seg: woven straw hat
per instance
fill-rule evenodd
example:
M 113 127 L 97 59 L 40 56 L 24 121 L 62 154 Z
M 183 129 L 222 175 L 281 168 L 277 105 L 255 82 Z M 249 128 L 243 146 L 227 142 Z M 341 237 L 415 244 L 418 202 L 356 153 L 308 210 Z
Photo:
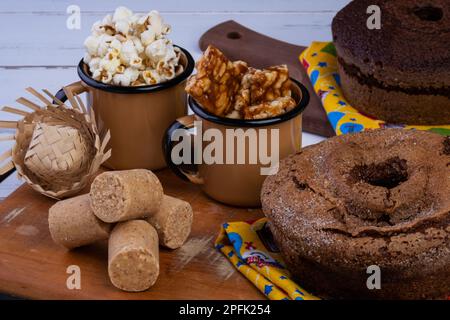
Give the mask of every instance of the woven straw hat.
M 0 174 L 6 172 L 15 167 L 19 177 L 23 179 L 35 190 L 49 197 L 59 199 L 75 195 L 88 185 L 103 162 L 111 156 L 111 150 L 105 151 L 110 136 L 109 131 L 104 134 L 100 134 L 95 123 L 95 117 L 91 108 L 88 112 L 80 97 L 71 95 L 64 89 L 69 99 L 71 107 L 59 100 L 47 90 L 42 90 L 51 100 L 30 87 L 26 89 L 42 102 L 43 106 L 21 97 L 16 101 L 31 110 L 30 112 L 10 107 L 4 107 L 2 111 L 24 116 L 19 121 L 0 121 L 0 127 L 16 129 L 15 135 L 1 135 L 0 140 L 15 140 L 15 146 L 0 157 L 0 162 L 8 160 L 0 170 Z

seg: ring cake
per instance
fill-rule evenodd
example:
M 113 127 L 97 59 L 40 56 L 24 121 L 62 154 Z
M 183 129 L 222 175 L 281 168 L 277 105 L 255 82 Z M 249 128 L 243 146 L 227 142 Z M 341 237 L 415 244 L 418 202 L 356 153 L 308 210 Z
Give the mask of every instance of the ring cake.
M 308 290 L 321 296 L 336 298 L 369 298 L 394 299 L 445 298 L 450 292 L 450 138 L 427 132 L 409 131 L 398 129 L 385 129 L 335 137 L 306 149 L 281 161 L 279 172 L 267 178 L 262 189 L 262 204 L 276 242 L 291 273 Z M 370 266 L 379 267 L 380 289 L 369 289 L 368 284 Z
M 337 14 L 332 23 L 333 38 L 338 57 L 338 67 L 343 91 L 350 104 L 362 113 L 390 123 L 420 125 L 442 125 L 450 123 L 450 0 L 431 0 L 427 1 L 411 0 L 356 0 L 349 4 Z M 372 16 L 366 12 L 371 5 L 377 5 L 380 9 L 380 29 L 368 28 L 368 22 Z

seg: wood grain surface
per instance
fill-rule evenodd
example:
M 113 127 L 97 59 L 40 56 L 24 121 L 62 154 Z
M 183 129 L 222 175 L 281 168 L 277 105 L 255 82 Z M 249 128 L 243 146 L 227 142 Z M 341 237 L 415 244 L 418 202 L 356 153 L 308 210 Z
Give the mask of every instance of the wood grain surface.
M 305 85 L 310 93 L 310 102 L 303 114 L 303 130 L 307 132 L 320 135 L 326 137 L 330 137 L 336 135 L 329 122 L 326 114 L 319 99 L 315 93 L 308 76 L 299 61 L 299 54 L 304 51 L 306 47 L 295 45 L 275 39 L 269 37 L 249 29 L 233 20 L 229 20 L 218 25 L 212 28 L 202 35 L 199 41 L 200 48 L 204 51 L 209 45 L 213 45 L 220 49 L 228 57 L 232 60 L 242 60 L 257 68 L 263 68 L 274 65 L 285 64 L 288 66 L 291 76 Z
M 163 184 L 166 194 L 180 198 L 191 203 L 194 211 L 194 225 L 189 239 L 183 247 L 174 251 L 161 249 L 160 256 L 160 275 L 154 287 L 144 293 L 125 293 L 116 288 L 110 283 L 107 272 L 107 241 L 69 251 L 53 242 L 49 233 L 47 220 L 48 210 L 54 201 L 37 193 L 26 185 L 22 186 L 3 202 L 0 211 L 0 292 L 15 296 L 36 299 L 263 299 L 264 297 L 252 284 L 233 267 L 223 255 L 214 248 L 213 244 L 222 223 L 230 221 L 252 220 L 262 216 L 260 209 L 240 209 L 222 205 L 208 198 L 194 185 L 184 182 L 167 169 L 156 173 Z M 66 282 L 69 275 L 66 271 L 69 265 L 78 265 L 81 270 L 81 290 L 67 290 Z

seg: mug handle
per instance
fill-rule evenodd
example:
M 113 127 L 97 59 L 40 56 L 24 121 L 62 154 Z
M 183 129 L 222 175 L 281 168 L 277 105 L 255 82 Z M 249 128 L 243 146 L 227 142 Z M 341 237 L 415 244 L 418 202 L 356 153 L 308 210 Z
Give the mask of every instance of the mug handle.
M 64 102 L 68 100 L 68 99 L 71 100 L 75 97 L 73 96 L 87 91 L 87 88 L 83 85 L 81 81 L 79 81 L 71 84 L 67 86 L 65 86 L 65 91 L 63 87 L 56 93 L 55 97 L 62 102 Z M 57 101 L 53 101 L 54 103 Z
M 181 129 L 187 130 L 194 128 L 195 115 L 190 115 L 179 118 L 173 122 L 171 126 L 167 129 L 163 138 L 163 151 L 166 162 L 168 166 L 177 176 L 186 181 L 189 181 L 195 184 L 199 184 L 200 185 L 204 183 L 203 178 L 200 177 L 198 170 L 198 166 L 195 166 L 196 170 L 194 171 L 187 171 L 182 169 L 182 165 L 175 164 L 172 160 L 171 154 L 174 147 L 172 140 L 172 136 L 176 130 Z

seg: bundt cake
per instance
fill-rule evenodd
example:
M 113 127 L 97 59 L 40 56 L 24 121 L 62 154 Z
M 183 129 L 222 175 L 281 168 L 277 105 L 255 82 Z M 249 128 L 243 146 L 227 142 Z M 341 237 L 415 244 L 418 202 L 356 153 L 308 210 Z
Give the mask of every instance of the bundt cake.
M 337 14 L 332 23 L 333 38 L 338 57 L 338 66 L 343 92 L 348 101 L 362 113 L 391 123 L 419 125 L 441 125 L 450 124 L 450 0 L 353 0 Z M 368 29 L 367 22 L 370 16 L 367 12 L 370 5 L 377 5 L 380 9 L 381 29 Z
M 450 295 L 450 138 L 428 132 L 400 129 L 381 129 L 335 137 L 318 144 L 305 148 L 300 152 L 281 161 L 278 173 L 265 179 L 261 195 L 263 210 L 269 221 L 270 228 L 287 266 L 295 279 L 306 289 L 323 297 L 340 298 L 400 299 L 445 298 Z M 367 285 L 369 266 L 379 266 L 381 277 L 381 289 L 370 289 Z

